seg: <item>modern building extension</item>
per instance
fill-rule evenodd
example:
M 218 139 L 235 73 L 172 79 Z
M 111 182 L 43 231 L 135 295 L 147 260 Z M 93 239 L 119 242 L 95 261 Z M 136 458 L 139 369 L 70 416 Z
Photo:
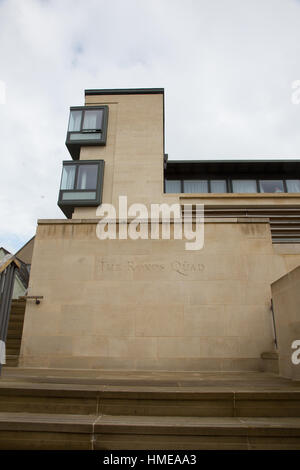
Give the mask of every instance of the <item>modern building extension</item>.
M 21 365 L 27 367 L 98 369 L 193 371 L 260 371 L 276 351 L 275 325 L 271 307 L 273 283 L 300 265 L 300 162 L 284 158 L 280 160 L 173 161 L 167 157 L 164 145 L 164 89 L 86 90 L 84 106 L 71 107 L 66 140 L 66 145 L 72 159 L 63 162 L 58 204 L 66 218 L 38 221 L 30 278 L 29 295 L 44 297 L 40 304 L 27 300 L 20 360 Z M 172 222 L 170 238 L 107 239 L 101 240 L 97 237 L 98 207 L 104 204 L 118 206 L 119 196 L 127 196 L 128 204 L 143 203 L 148 209 L 152 203 L 189 205 L 193 217 L 197 204 L 204 204 L 204 247 L 200 250 L 189 251 L 185 249 L 185 240 L 174 237 L 175 218 Z M 117 233 L 121 228 L 121 221 L 117 221 Z

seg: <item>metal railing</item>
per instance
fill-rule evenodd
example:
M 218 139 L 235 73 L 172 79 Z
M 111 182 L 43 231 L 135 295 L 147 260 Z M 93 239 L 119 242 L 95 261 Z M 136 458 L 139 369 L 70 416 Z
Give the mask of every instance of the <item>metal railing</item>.
M 273 299 L 271 299 L 271 304 L 270 308 L 272 317 L 272 323 L 273 327 L 274 341 L 276 349 L 278 349 L 277 333 L 276 330 L 275 316 L 274 311 Z

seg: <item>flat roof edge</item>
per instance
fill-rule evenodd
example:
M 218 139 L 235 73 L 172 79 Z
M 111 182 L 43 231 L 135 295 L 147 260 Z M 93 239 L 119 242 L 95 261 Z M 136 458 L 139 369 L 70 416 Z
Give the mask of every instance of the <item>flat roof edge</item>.
M 141 88 L 133 89 L 135 88 L 131 89 L 86 89 L 85 92 L 85 96 L 92 95 L 117 95 L 138 94 L 164 94 L 164 88 Z

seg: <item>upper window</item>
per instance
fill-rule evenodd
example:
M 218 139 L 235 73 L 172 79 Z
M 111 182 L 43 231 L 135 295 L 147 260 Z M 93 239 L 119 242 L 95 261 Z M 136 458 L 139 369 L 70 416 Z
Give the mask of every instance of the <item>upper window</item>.
M 85 107 L 74 107 L 70 108 L 70 115 L 67 135 L 66 144 L 73 159 L 79 159 L 80 149 L 82 145 L 105 145 L 106 141 L 108 116 L 108 106 L 87 106 Z
M 213 193 L 226 193 L 227 191 L 227 187 L 226 180 L 210 180 L 210 192 Z
M 165 180 L 165 192 L 168 193 L 181 193 L 181 181 L 179 180 Z
M 232 189 L 234 193 L 256 193 L 257 191 L 257 187 L 256 180 L 252 180 L 240 179 L 238 180 L 232 180 Z
M 184 193 L 208 193 L 208 181 L 206 180 L 184 180 Z
M 263 193 L 280 193 L 284 192 L 284 188 L 283 181 L 281 180 L 260 180 L 259 182 L 260 188 L 260 192 Z
M 287 190 L 290 193 L 300 193 L 300 180 L 296 180 L 296 179 L 294 180 L 286 180 Z
M 267 193 L 271 194 L 282 193 L 300 193 L 300 179 L 247 179 L 243 178 L 239 179 L 234 179 L 228 178 L 226 179 L 169 179 L 165 179 L 165 193 L 192 193 L 201 194 L 210 193 L 215 194 L 234 193 L 239 194 L 250 193 L 254 194 Z

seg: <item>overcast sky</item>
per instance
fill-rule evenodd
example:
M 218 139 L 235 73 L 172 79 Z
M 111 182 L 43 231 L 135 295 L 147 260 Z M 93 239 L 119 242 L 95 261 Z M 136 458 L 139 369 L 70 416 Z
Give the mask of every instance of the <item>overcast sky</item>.
M 166 149 L 170 159 L 253 158 L 300 158 L 300 105 L 292 103 L 292 83 L 300 79 L 300 0 L 48 0 L 0 0 L 0 102 L 5 83 L 6 99 L 0 106 L 0 173 L 1 177 L 0 202 L 0 245 L 14 252 L 35 233 L 37 218 L 64 218 L 57 205 L 62 160 L 70 158 L 64 143 L 66 134 L 69 107 L 84 104 L 84 88 L 122 88 L 165 87 Z

